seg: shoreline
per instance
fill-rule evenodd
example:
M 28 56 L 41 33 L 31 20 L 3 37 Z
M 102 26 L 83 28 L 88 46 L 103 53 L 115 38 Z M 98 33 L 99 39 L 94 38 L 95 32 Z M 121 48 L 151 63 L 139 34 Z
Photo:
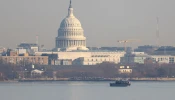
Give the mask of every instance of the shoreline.
M 12 80 L 0 81 L 0 82 L 4 82 L 5 84 L 5 82 L 9 83 L 20 82 L 51 82 L 66 81 L 92 81 L 96 82 L 105 81 L 113 81 L 121 79 L 119 78 L 112 78 L 98 79 L 76 79 L 62 78 L 52 79 L 54 78 L 44 79 L 46 78 L 42 78 L 38 79 L 25 79 L 17 80 L 19 79 Z M 132 82 L 132 81 L 135 82 L 154 82 L 152 81 L 157 82 L 164 82 L 168 81 L 166 82 L 171 81 L 175 81 L 175 78 L 127 78 L 128 80 Z
M 175 78 L 131 78 L 128 80 L 133 81 L 175 81 Z

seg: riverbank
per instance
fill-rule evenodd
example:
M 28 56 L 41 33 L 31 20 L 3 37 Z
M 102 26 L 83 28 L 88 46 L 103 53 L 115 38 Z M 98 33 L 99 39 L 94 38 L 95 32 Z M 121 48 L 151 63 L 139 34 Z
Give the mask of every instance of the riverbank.
M 49 78 L 45 79 L 47 78 L 42 78 L 38 79 L 23 79 L 18 81 L 21 82 L 38 82 L 49 81 L 47 82 L 51 81 L 49 82 L 58 81 L 113 81 L 121 79 L 122 78 L 106 78 L 92 79 L 83 79 L 79 78 L 77 79 L 63 78 L 56 78 L 58 79 Z M 175 81 L 175 78 L 125 78 L 131 81 Z
M 121 79 L 122 78 L 107 78 L 93 79 L 83 79 L 79 78 L 75 79 L 65 78 L 59 78 L 55 79 L 51 78 L 39 78 L 33 79 L 29 78 L 31 79 L 23 79 L 17 80 L 19 79 L 12 80 L 0 81 L 1 82 L 49 82 L 64 81 L 113 81 Z M 175 78 L 125 78 L 131 81 L 175 81 Z
M 175 78 L 131 78 L 128 80 L 133 81 L 175 81 Z

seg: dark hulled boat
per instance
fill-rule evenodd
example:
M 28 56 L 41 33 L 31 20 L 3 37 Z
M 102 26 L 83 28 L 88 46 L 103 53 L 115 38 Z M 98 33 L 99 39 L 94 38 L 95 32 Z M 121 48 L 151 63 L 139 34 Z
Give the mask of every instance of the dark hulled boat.
M 130 86 L 132 84 L 127 80 L 117 80 L 113 83 L 110 83 L 110 86 L 113 87 L 123 87 Z

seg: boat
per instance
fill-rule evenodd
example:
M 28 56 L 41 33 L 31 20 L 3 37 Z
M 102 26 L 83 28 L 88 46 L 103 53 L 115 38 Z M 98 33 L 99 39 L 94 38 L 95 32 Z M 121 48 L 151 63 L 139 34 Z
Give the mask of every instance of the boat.
M 131 85 L 131 83 L 127 80 L 117 80 L 113 83 L 110 83 L 110 86 L 113 87 L 126 87 Z

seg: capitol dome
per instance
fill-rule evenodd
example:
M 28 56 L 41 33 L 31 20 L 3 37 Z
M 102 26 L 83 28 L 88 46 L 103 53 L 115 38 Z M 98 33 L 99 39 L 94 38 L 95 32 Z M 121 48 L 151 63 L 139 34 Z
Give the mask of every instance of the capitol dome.
M 81 23 L 80 22 L 77 18 L 73 17 L 65 17 L 67 18 L 63 19 L 60 25 L 60 28 L 64 27 L 62 28 L 67 27 L 81 27 Z
M 68 14 L 67 17 L 63 19 L 60 25 L 60 28 L 58 30 L 58 36 L 56 38 L 56 48 L 58 48 L 60 50 L 64 51 L 81 50 L 88 50 L 88 48 L 86 48 L 86 37 L 84 37 L 84 31 L 79 20 L 73 15 L 73 9 L 71 4 L 71 0 L 70 3 L 68 10 Z

